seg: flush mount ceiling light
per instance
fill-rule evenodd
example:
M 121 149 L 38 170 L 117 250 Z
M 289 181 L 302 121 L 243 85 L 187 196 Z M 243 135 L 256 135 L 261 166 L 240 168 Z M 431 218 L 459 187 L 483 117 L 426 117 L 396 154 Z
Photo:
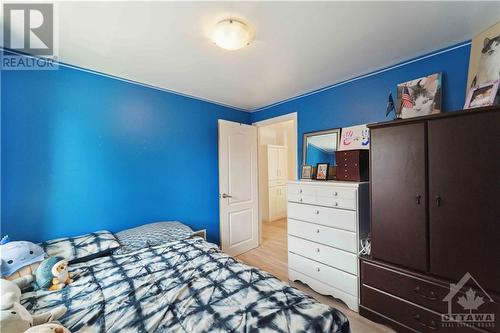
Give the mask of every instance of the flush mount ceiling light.
M 251 30 L 248 25 L 240 21 L 233 19 L 227 19 L 220 22 L 216 26 L 212 38 L 216 45 L 224 49 L 229 50 L 237 50 L 249 44 L 251 40 L 252 36 Z

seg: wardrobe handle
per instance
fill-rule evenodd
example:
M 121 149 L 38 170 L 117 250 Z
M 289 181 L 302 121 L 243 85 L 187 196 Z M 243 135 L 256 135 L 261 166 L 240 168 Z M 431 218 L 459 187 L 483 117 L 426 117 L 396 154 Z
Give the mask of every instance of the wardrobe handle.
M 437 330 L 438 328 L 434 320 L 433 321 L 432 319 L 430 324 L 428 324 L 422 321 L 419 314 L 416 314 L 414 317 L 415 320 L 422 326 L 433 330 Z
M 414 197 L 416 198 L 416 202 L 419 206 L 421 203 L 421 196 L 422 198 L 421 194 L 418 194 Z
M 439 207 L 441 206 L 442 199 L 441 198 L 438 194 L 436 197 L 435 195 L 435 198 L 436 206 Z

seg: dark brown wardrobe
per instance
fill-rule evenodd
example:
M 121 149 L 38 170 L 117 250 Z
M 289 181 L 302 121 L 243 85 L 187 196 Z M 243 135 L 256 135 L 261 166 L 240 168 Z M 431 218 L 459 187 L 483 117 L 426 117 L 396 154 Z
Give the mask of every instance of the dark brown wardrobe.
M 361 260 L 361 314 L 394 327 L 399 332 L 474 332 L 479 331 L 500 332 L 500 108 L 492 107 L 375 124 L 371 125 L 370 181 L 371 185 L 371 231 L 372 247 L 371 256 Z M 496 314 L 496 325 L 473 323 L 478 329 L 453 324 L 449 327 L 442 323 L 441 314 L 465 311 L 458 301 L 468 287 L 481 291 L 475 295 L 484 301 L 477 309 L 469 308 L 467 312 Z M 450 294 L 450 283 L 461 283 L 466 283 L 457 293 Z

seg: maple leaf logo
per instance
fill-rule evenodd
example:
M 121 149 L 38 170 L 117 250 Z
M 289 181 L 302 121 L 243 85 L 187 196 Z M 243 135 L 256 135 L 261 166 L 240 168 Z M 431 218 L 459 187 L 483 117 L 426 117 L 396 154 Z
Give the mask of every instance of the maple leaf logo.
M 470 288 L 469 289 L 465 294 L 465 298 L 464 296 L 459 297 L 457 302 L 460 305 L 466 310 L 469 310 L 472 314 L 472 310 L 477 310 L 484 302 L 484 298 L 479 296 L 476 296 L 476 292 Z

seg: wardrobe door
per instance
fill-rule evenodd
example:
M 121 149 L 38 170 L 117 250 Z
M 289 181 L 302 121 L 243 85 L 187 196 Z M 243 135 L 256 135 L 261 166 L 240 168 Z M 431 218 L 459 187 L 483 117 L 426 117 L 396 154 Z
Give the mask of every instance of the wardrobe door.
M 278 149 L 278 178 L 281 179 L 286 180 L 287 176 L 287 151 L 284 147 Z
M 468 271 L 483 288 L 500 291 L 500 128 L 500 112 L 476 113 L 472 109 L 470 115 L 429 121 L 428 129 L 429 139 L 428 143 L 429 159 L 430 267 L 430 271 L 434 274 L 457 281 Z
M 278 161 L 278 149 L 274 147 L 268 147 L 268 180 L 270 181 L 279 179 L 278 174 L 278 166 L 279 168 Z
M 425 140 L 425 123 L 415 123 L 411 124 L 383 127 L 371 129 L 371 213 L 372 253 L 375 258 L 385 261 L 423 271 L 427 270 L 426 203 L 426 163 Z

